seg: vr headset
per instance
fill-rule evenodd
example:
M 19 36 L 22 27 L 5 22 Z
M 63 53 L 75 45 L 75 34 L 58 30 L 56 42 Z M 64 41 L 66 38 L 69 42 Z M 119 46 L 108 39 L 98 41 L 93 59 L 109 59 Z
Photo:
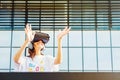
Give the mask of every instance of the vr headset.
M 37 42 L 41 40 L 44 41 L 42 42 L 46 44 L 49 40 L 50 37 L 47 33 L 37 32 L 35 34 L 32 42 Z
M 33 49 L 33 45 L 31 45 L 35 42 L 37 42 L 41 40 L 45 45 L 49 40 L 50 36 L 46 33 L 38 32 L 36 32 L 33 39 L 29 45 L 28 44 L 28 48 Z

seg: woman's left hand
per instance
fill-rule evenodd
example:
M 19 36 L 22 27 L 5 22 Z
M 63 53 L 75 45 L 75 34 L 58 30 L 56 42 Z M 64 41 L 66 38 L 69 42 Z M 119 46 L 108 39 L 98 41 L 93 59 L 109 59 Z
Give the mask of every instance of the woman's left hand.
M 63 36 L 64 36 L 69 33 L 69 32 L 71 28 L 69 27 L 70 28 L 66 27 L 65 26 L 65 30 L 64 28 L 62 32 L 61 30 L 57 37 L 58 39 L 59 40 L 63 38 Z

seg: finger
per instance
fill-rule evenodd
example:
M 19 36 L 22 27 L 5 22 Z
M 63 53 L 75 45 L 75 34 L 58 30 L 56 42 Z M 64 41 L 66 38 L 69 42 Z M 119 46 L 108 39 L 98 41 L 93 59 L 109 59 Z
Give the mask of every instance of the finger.
M 30 25 L 27 23 L 26 26 L 26 28 Z
M 29 24 L 27 22 L 26 26 L 25 30 L 26 28 L 26 32 L 27 31 L 29 27 Z
M 66 30 L 69 31 L 70 31 L 71 27 L 70 27 Z
M 26 28 L 24 29 L 25 31 L 26 33 Z
M 25 30 L 25 32 L 29 31 L 26 29 L 28 28 L 23 29 Z
M 69 32 L 71 28 L 70 27 L 66 30 L 65 34 L 69 33 Z
M 34 36 L 35 35 L 35 31 L 32 31 L 32 35 Z
M 71 28 L 69 27 L 70 28 L 66 27 L 64 31 L 66 34 L 70 31 Z
M 67 30 L 67 27 L 66 27 L 62 30 L 65 31 Z
M 29 29 L 31 32 L 31 24 L 29 24 Z

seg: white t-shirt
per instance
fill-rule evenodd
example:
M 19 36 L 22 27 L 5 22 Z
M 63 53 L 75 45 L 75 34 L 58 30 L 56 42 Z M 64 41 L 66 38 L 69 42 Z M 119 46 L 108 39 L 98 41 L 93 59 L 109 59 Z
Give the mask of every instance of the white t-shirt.
M 55 58 L 51 57 L 53 56 L 45 55 L 39 55 L 38 57 L 38 55 L 33 58 L 33 59 L 29 57 L 21 57 L 19 60 L 19 62 L 20 64 L 15 63 L 15 71 L 20 72 L 50 72 L 59 71 L 59 65 L 55 65 L 54 62 Z

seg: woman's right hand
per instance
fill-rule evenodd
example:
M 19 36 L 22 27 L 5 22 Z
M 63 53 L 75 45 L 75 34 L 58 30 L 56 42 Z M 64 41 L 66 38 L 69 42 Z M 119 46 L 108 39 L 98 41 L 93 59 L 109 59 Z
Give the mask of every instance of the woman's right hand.
M 25 28 L 26 40 L 30 42 L 31 41 L 33 40 L 35 34 L 36 33 L 32 31 L 31 24 L 29 24 L 27 23 Z

